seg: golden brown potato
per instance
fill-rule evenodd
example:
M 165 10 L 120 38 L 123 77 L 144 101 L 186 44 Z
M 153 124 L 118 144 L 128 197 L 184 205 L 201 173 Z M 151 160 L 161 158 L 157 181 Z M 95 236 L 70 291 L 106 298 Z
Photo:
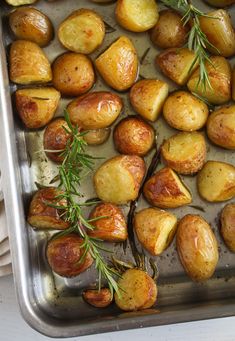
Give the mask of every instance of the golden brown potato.
M 33 129 L 40 128 L 44 126 L 50 122 L 54 115 L 59 103 L 60 97 L 60 93 L 52 87 L 47 87 L 43 88 L 35 88 L 21 89 L 16 91 L 15 95 L 16 105 L 16 109 L 20 117 L 27 128 Z
M 223 208 L 221 216 L 221 233 L 225 243 L 230 250 L 230 251 L 235 252 L 235 204 L 228 204 Z
M 101 200 L 115 204 L 124 204 L 137 198 L 141 183 L 143 179 L 145 172 L 145 164 L 142 158 L 138 156 L 130 155 L 120 155 L 112 158 L 108 160 L 101 165 L 96 172 L 94 176 L 94 184 L 96 192 L 98 196 Z
M 90 130 L 86 132 L 86 133 L 83 137 L 83 138 L 89 146 L 90 145 L 100 145 L 106 142 L 110 136 L 111 130 L 110 128 L 102 128 L 100 129 Z
M 72 53 L 65 53 L 57 58 L 52 65 L 53 79 L 53 83 L 55 88 L 60 91 L 62 95 L 67 96 L 78 96 L 83 94 L 90 90 L 93 85 L 95 81 L 95 76 L 93 68 L 92 63 L 88 57 L 84 55 L 80 54 Z
M 177 225 L 177 218 L 172 214 L 168 212 L 155 208 L 147 208 L 140 211 L 135 215 L 134 220 L 134 228 L 137 236 L 141 244 L 153 255 L 159 255 L 169 246 L 173 239 L 176 231 Z
M 68 131 L 69 129 L 67 122 L 62 118 L 57 118 L 51 122 L 46 128 L 44 132 L 43 141 L 43 146 L 45 151 L 48 158 L 55 162 L 60 163 L 63 161 L 64 157 L 61 155 L 66 146 L 66 145 L 71 138 L 71 135 L 63 128 L 65 127 Z
M 163 73 L 172 80 L 179 85 L 183 85 L 186 84 L 192 73 L 197 67 L 198 63 L 194 63 L 195 59 L 195 53 L 187 48 L 182 48 L 180 49 L 176 48 L 172 48 L 164 51 L 157 56 L 156 61 L 157 64 L 160 68 Z
M 48 45 L 51 40 L 53 39 L 54 33 L 53 27 L 51 22 L 49 18 L 44 14 L 38 10 L 34 8 L 26 7 L 21 7 L 10 13 L 9 18 L 9 24 L 12 31 L 17 39 L 22 39 L 31 41 L 37 44 L 42 47 Z
M 95 64 L 97 69 L 102 77 L 108 85 L 116 90 L 121 91 L 126 90 L 132 86 L 136 79 L 138 74 L 138 60 L 136 51 L 134 46 L 128 37 L 122 36 L 117 40 L 95 60 Z
M 94 226 L 94 230 L 89 230 L 87 231 L 90 236 L 111 242 L 119 242 L 123 241 L 127 239 L 127 225 L 123 213 L 119 207 L 113 204 L 109 203 L 100 203 L 93 209 L 88 219 L 96 219 L 100 217 L 104 217 L 90 223 Z
M 235 3 L 235 0 L 205 0 L 206 2 L 212 6 L 217 7 L 225 7 Z
M 211 86 L 212 87 L 206 86 L 206 90 L 202 83 L 199 84 L 199 75 L 200 71 L 199 68 L 193 73 L 187 84 L 189 90 L 206 99 L 213 104 L 221 104 L 225 103 L 231 99 L 231 68 L 229 63 L 224 57 L 216 56 L 211 56 L 210 59 L 211 63 L 207 62 L 205 64 Z
M 234 102 L 235 100 L 235 67 L 234 65 L 232 76 L 232 98 Z
M 161 149 L 162 156 L 167 166 L 170 167 L 180 174 L 193 174 L 197 172 L 202 168 L 206 158 L 206 144 L 204 136 L 200 133 L 196 132 L 182 132 L 172 136 L 166 140 L 164 142 Z
M 213 112 L 209 117 L 207 124 L 207 133 L 210 140 L 214 143 L 222 147 L 229 149 L 235 149 L 235 105 L 230 105 L 232 106 L 223 107 Z
M 11 43 L 10 54 L 10 78 L 12 82 L 19 84 L 45 83 L 46 83 L 52 80 L 52 74 L 50 64 L 46 56 L 41 48 L 36 44 L 30 41 L 22 40 L 18 40 Z
M 106 288 L 101 288 L 100 290 L 96 290 L 92 289 L 83 291 L 82 296 L 83 294 L 83 299 L 89 304 L 95 307 L 100 308 L 104 308 L 110 305 L 111 304 L 113 299 L 111 294 L 110 289 Z
M 157 298 L 157 288 L 156 284 L 153 280 L 148 274 L 143 271 L 139 269 L 128 269 L 122 276 L 119 280 L 118 283 L 122 289 L 119 296 L 116 292 L 115 295 L 115 302 L 117 306 L 121 309 L 125 311 L 133 311 L 145 309 L 150 308 L 155 302 Z
M 156 24 L 150 32 L 150 37 L 153 44 L 159 47 L 164 49 L 168 48 L 181 47 L 186 44 L 189 30 L 190 29 L 188 25 L 184 25 L 182 21 L 182 16 L 177 12 L 173 10 L 167 9 L 159 12 L 159 18 Z
M 121 98 L 117 95 L 110 92 L 103 92 L 91 92 L 74 100 L 70 102 L 67 108 L 71 122 L 77 125 L 85 130 L 88 129 L 96 129 L 105 128 L 111 125 L 117 118 L 122 111 L 123 105 Z
M 63 46 L 69 50 L 79 53 L 87 54 L 91 53 L 95 50 L 102 44 L 105 34 L 105 27 L 104 23 L 102 19 L 95 11 L 88 9 L 81 8 L 73 12 L 60 24 L 58 31 L 58 36 L 59 40 Z
M 209 225 L 201 216 L 197 215 L 186 215 L 179 221 L 176 237 L 178 254 L 182 264 L 185 270 L 191 279 L 195 281 L 204 281 L 210 278 L 213 274 L 215 270 L 219 258 L 217 241 L 214 234 L 211 229 Z
M 16 6 L 26 5 L 35 3 L 38 0 L 5 0 L 9 5 Z
M 169 88 L 168 84 L 160 80 L 154 79 L 145 79 L 139 81 L 132 86 L 130 93 L 130 100 L 131 104 L 136 112 L 146 119 L 152 121 L 152 122 L 156 121 L 161 112 L 164 102 L 168 95 Z
M 146 31 L 150 29 L 157 23 L 159 15 L 158 12 L 158 7 L 155 0 L 118 0 L 117 3 L 115 13 L 117 22 L 123 27 L 129 31 L 138 32 L 142 32 Z
M 192 198 L 190 193 L 184 185 L 181 180 L 173 170 L 167 167 L 160 170 L 154 175 L 145 183 L 143 192 L 146 199 L 152 206 L 156 206 L 162 208 L 174 208 L 186 205 L 192 202 Z
M 226 163 L 217 161 L 208 161 L 203 167 L 199 173 L 197 179 L 197 184 L 199 193 L 201 197 L 210 202 L 216 202 L 225 201 L 230 199 L 235 196 L 235 167 L 231 164 Z
M 53 187 L 49 187 L 44 189 L 38 190 L 34 195 L 31 201 L 27 218 L 28 223 L 32 226 L 39 229 L 48 229 L 63 230 L 69 227 L 69 222 L 67 222 L 61 218 L 61 213 L 64 211 L 47 205 L 48 203 L 64 207 L 68 206 L 66 200 L 57 198 L 58 194 L 59 195 L 63 193 L 57 189 Z
M 202 128 L 205 124 L 207 120 L 209 112 L 207 105 L 202 101 L 188 92 L 184 91 L 176 91 L 169 96 L 165 102 L 163 108 L 163 115 L 168 124 L 172 127 L 176 129 L 188 132 L 198 130 Z
M 154 140 L 154 130 L 152 126 L 135 116 L 130 116 L 123 119 L 116 125 L 113 136 L 115 146 L 118 151 L 123 154 L 136 155 L 143 156 L 147 154 L 153 146 Z
M 84 257 L 85 250 L 82 246 L 85 241 L 76 234 L 67 235 L 52 239 L 48 243 L 46 253 L 47 259 L 52 271 L 63 277 L 73 277 L 78 275 L 83 272 L 91 266 L 93 262 L 93 259 L 88 251 Z

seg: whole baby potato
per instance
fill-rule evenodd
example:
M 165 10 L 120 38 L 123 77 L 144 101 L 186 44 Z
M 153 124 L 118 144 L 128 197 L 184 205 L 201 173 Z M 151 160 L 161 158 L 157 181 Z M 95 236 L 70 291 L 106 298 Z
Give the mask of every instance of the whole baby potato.
M 54 33 L 53 27 L 51 22 L 49 18 L 44 14 L 40 11 L 34 8 L 28 7 L 21 7 L 10 13 L 9 18 L 9 24 L 12 31 L 17 39 L 22 39 L 31 41 L 37 44 L 42 47 L 48 45 L 51 40 L 53 39 Z
M 152 126 L 137 117 L 133 116 L 129 116 L 121 120 L 116 126 L 114 130 L 113 139 L 114 137 L 114 143 L 116 148 L 120 153 L 125 154 L 144 156 L 149 152 L 153 145 L 154 141 L 154 130 Z
M 100 128 L 102 129 L 98 129 L 86 131 L 86 133 L 83 137 L 83 138 L 89 146 L 90 145 L 99 145 L 105 143 L 108 139 L 110 135 L 111 131 L 111 129 L 109 128 Z
M 230 250 L 230 251 L 235 252 L 235 204 L 231 203 L 232 204 L 228 204 L 223 208 L 220 221 L 221 221 L 221 228 L 220 230 L 225 243 Z
M 111 292 L 110 289 L 106 288 L 101 288 L 100 290 L 92 289 L 83 291 L 82 295 L 84 300 L 89 304 L 92 306 L 99 308 L 104 308 L 108 306 L 112 303 L 113 297 Z
M 137 236 L 140 242 L 147 251 L 154 255 L 159 255 L 169 246 L 173 239 L 176 231 L 177 225 L 177 219 L 174 215 L 169 212 L 155 208 L 147 208 L 140 211 L 135 215 L 134 220 L 134 228 Z
M 26 5 L 35 3 L 38 0 L 5 0 L 9 5 L 16 6 Z
M 225 7 L 235 3 L 235 0 L 205 0 L 206 2 L 212 6 L 222 8 L 220 7 Z
M 198 130 L 202 128 L 206 123 L 208 117 L 209 111 L 207 105 L 202 101 L 188 92 L 180 90 L 172 93 L 167 99 L 164 104 L 163 109 L 163 115 L 168 124 L 172 127 L 176 129 L 188 132 Z
M 141 183 L 143 179 L 145 172 L 145 164 L 142 158 L 138 156 L 132 155 L 120 155 L 112 158 L 103 163 L 97 170 L 94 176 L 94 184 L 97 195 L 101 200 L 115 204 L 125 204 L 137 198 Z
M 198 190 L 201 197 L 210 202 L 217 202 L 229 200 L 235 196 L 235 167 L 231 164 L 223 162 L 215 161 L 209 161 L 205 163 L 202 169 L 198 174 L 197 181 Z
M 95 76 L 91 60 L 87 56 L 80 54 L 69 52 L 71 53 L 65 53 L 59 56 L 52 64 L 53 80 L 52 80 L 55 88 L 60 91 L 62 95 L 67 96 L 78 96 L 83 94 L 90 90 L 93 85 L 95 81 Z
M 214 234 L 209 225 L 201 216 L 197 215 L 186 215 L 179 221 L 176 237 L 178 255 L 185 270 L 191 279 L 195 281 L 204 281 L 210 278 L 213 274 L 215 270 L 219 258 L 217 241 Z
M 99 92 L 91 92 L 85 95 L 81 96 L 69 103 L 67 108 L 71 122 L 77 125 L 83 129 L 98 129 L 105 128 L 111 125 L 117 118 L 122 111 L 123 105 L 121 98 L 117 95 L 110 92 L 101 91 Z

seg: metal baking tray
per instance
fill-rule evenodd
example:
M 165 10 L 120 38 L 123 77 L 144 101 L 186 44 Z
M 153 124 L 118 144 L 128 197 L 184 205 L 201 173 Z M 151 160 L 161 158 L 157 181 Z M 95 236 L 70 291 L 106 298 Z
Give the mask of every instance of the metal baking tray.
M 179 218 L 188 213 L 201 214 L 212 226 L 219 243 L 220 258 L 214 277 L 202 284 L 193 283 L 186 275 L 178 259 L 174 242 L 161 256 L 156 258 L 160 274 L 158 281 L 159 294 L 156 306 L 148 310 L 131 313 L 122 313 L 114 305 L 103 310 L 93 308 L 84 303 L 81 297 L 81 290 L 96 282 L 96 272 L 94 268 L 73 279 L 64 279 L 52 273 L 45 259 L 45 246 L 50 234 L 42 231 L 35 231 L 26 224 L 25 216 L 30 198 L 36 189 L 35 181 L 47 185 L 56 173 L 56 166 L 46 158 L 42 149 L 42 140 L 43 130 L 29 131 L 24 129 L 15 112 L 11 96 L 16 89 L 15 85 L 9 83 L 7 65 L 8 47 L 12 40 L 7 23 L 7 15 L 12 8 L 0 0 L 1 23 L 0 28 L 0 133 L 3 186 L 16 290 L 19 304 L 23 317 L 33 328 L 46 335 L 53 337 L 71 337 L 104 332 L 159 325 L 235 315 L 235 257 L 224 245 L 219 234 L 218 223 L 218 215 L 225 203 L 217 204 L 208 204 L 197 195 L 195 177 L 186 176 L 182 178 L 191 190 L 194 198 L 193 204 L 204 208 L 206 212 L 199 212 L 197 208 L 185 207 L 173 210 Z M 140 67 L 140 76 L 148 78 L 165 78 L 155 67 L 154 60 L 158 52 L 151 44 L 148 34 L 133 34 L 120 28 L 114 20 L 114 10 L 115 4 L 99 5 L 86 0 L 62 0 L 51 2 L 40 0 L 34 6 L 46 13 L 52 19 L 56 31 L 60 22 L 74 10 L 83 7 L 95 9 L 113 29 L 108 29 L 104 43 L 91 57 L 93 59 L 119 36 L 123 34 L 130 37 L 137 49 L 140 61 L 147 48 L 151 47 Z M 235 164 L 235 153 L 213 146 L 208 142 L 208 159 L 219 160 Z M 158 135 L 158 143 L 175 132 L 161 118 L 153 125 Z M 90 152 L 108 158 L 115 154 L 111 136 L 109 142 L 99 147 L 90 147 Z M 64 51 L 56 37 L 45 50 L 51 62 Z M 128 249 L 125 255 L 120 244 L 109 244 L 120 259 L 131 260 L 131 254 Z M 89 199 L 95 196 L 90 174 L 84 182 L 83 191 Z M 121 93 L 126 108 L 120 118 L 133 113 L 128 101 L 128 93 Z M 98 75 L 95 90 L 108 89 Z M 68 101 L 62 100 L 56 115 L 62 115 L 63 109 Z M 193 1 L 197 6 L 204 10 L 210 10 L 202 1 Z M 228 9 L 235 24 L 235 7 Z M 149 206 L 142 198 L 138 208 Z M 167 80 L 172 91 L 175 85 Z M 148 165 L 151 156 L 146 159 Z M 129 207 L 124 207 L 126 213 Z

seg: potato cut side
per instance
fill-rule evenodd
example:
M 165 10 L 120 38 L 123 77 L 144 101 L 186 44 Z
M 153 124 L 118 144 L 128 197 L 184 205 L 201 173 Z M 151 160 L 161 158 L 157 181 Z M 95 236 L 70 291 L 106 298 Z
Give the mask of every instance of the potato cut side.
M 36 2 L 38 0 L 6 0 L 7 3 L 13 6 L 18 6 L 32 4 Z

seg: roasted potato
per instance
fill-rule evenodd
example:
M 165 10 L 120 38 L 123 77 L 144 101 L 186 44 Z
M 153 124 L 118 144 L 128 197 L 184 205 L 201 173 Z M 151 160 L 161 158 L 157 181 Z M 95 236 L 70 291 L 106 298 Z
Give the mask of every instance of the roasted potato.
M 38 229 L 46 229 L 63 230 L 69 227 L 69 223 L 62 219 L 61 214 L 63 211 L 46 204 L 48 203 L 64 207 L 68 206 L 66 200 L 57 198 L 57 196 L 61 195 L 63 192 L 53 187 L 49 187 L 44 189 L 38 190 L 34 195 L 31 201 L 27 218 L 28 223 L 32 226 Z
M 197 215 L 186 215 L 179 221 L 176 237 L 178 255 L 185 270 L 191 279 L 195 281 L 204 281 L 210 278 L 213 274 L 215 270 L 219 258 L 217 241 L 214 234 L 209 225 L 201 216 Z
M 232 76 L 232 98 L 234 102 L 235 100 L 235 67 L 234 65 Z
M 24 40 L 17 40 L 12 43 L 10 49 L 10 80 L 15 83 L 20 84 L 46 83 L 52 80 L 52 74 L 50 64 L 46 56 L 43 51 L 38 45 L 33 42 Z
M 115 13 L 116 19 L 119 24 L 126 29 L 130 31 L 137 32 L 142 32 L 146 31 L 150 29 L 157 23 L 159 15 L 158 12 L 158 7 L 155 0 L 118 0 L 117 3 Z
M 199 173 L 197 179 L 197 184 L 199 193 L 201 197 L 210 202 L 216 202 L 225 201 L 230 199 L 235 196 L 235 167 L 231 164 L 226 163 L 217 161 L 208 161 L 203 167 Z
M 26 5 L 35 3 L 38 0 L 5 0 L 9 5 L 16 6 Z
M 169 246 L 173 239 L 176 231 L 177 225 L 177 218 L 172 214 L 163 210 L 155 208 L 147 208 L 140 211 L 135 215 L 134 220 L 134 228 L 137 236 L 140 242 L 145 248 L 149 252 L 153 255 L 159 255 Z
M 176 48 L 172 48 L 164 51 L 159 54 L 156 59 L 156 63 L 160 68 L 163 73 L 172 80 L 179 85 L 185 85 L 190 77 L 192 73 L 196 68 L 198 64 L 195 60 L 195 53 L 187 48 L 182 48 L 180 49 Z
M 63 46 L 69 50 L 79 53 L 88 54 L 92 53 L 95 50 L 102 44 L 105 34 L 105 27 L 104 23 L 102 19 L 95 11 L 89 9 L 81 8 L 73 12 L 60 24 L 58 31 L 58 36 L 59 40 Z
M 9 24 L 12 31 L 17 39 L 22 39 L 31 41 L 37 44 L 42 47 L 48 45 L 51 40 L 53 39 L 54 33 L 53 27 L 51 22 L 49 18 L 44 14 L 38 10 L 34 8 L 26 7 L 21 7 L 10 13 L 9 18 Z
M 94 176 L 94 184 L 96 192 L 98 196 L 101 200 L 115 204 L 125 204 L 137 198 L 141 183 L 143 179 L 145 172 L 145 164 L 142 158 L 138 156 L 130 155 L 120 155 L 116 156 L 105 162 L 99 167 Z
M 109 128 L 102 128 L 100 129 L 90 130 L 86 132 L 86 133 L 83 137 L 83 138 L 89 146 L 90 145 L 99 145 L 105 143 L 108 139 L 110 135 L 111 131 L 111 129 Z
M 121 36 L 106 50 L 95 60 L 95 64 L 97 69 L 102 77 L 108 85 L 116 90 L 121 91 L 126 90 L 132 86 L 136 79 L 138 74 L 138 60 L 136 51 L 134 46 L 128 37 Z
M 220 7 L 225 7 L 235 3 L 235 0 L 205 0 L 206 2 L 212 6 L 222 8 Z
M 116 292 L 114 297 L 116 305 L 121 309 L 125 311 L 133 311 L 145 309 L 149 308 L 153 306 L 157 298 L 157 288 L 156 284 L 150 276 L 145 272 L 139 269 L 128 269 L 122 276 L 119 280 L 118 283 L 122 289 L 119 296 Z
M 207 124 L 207 133 L 210 140 L 217 145 L 229 149 L 235 149 L 235 105 L 230 105 L 232 106 L 223 107 L 213 112 L 209 117 Z
M 215 104 L 221 104 L 225 103 L 231 99 L 231 68 L 229 62 L 223 57 L 215 56 L 210 57 L 210 62 L 207 61 L 205 64 L 211 86 L 211 87 L 208 86 L 205 88 L 201 81 L 199 85 L 199 80 L 200 70 L 199 68 L 193 73 L 188 82 L 187 85 L 190 91 L 195 93 L 203 98 L 207 99 L 210 103 Z
M 92 289 L 83 291 L 82 295 L 84 300 L 89 304 L 95 307 L 100 308 L 104 308 L 110 305 L 111 304 L 113 299 L 112 296 L 110 289 L 106 288 L 101 288 L 100 290 L 96 290 Z
M 188 132 L 198 130 L 202 128 L 206 123 L 208 117 L 209 111 L 207 105 L 202 101 L 188 92 L 184 91 L 176 91 L 169 96 L 165 102 L 163 108 L 163 115 L 168 124 L 172 127 L 176 129 Z
M 94 230 L 89 230 L 88 233 L 90 236 L 111 242 L 119 242 L 123 241 L 127 239 L 127 225 L 123 213 L 119 207 L 113 204 L 109 203 L 100 203 L 93 209 L 88 219 L 99 219 L 90 223 L 94 226 Z M 99 217 L 105 217 L 100 219 Z
M 71 122 L 86 130 L 87 129 L 98 129 L 105 128 L 111 125 L 117 118 L 122 111 L 123 105 L 121 98 L 117 95 L 112 92 L 91 92 L 76 99 L 71 102 L 67 107 L 67 108 Z
M 116 126 L 113 134 L 114 142 L 116 148 L 120 153 L 124 154 L 144 156 L 149 152 L 153 145 L 155 135 L 152 126 L 135 116 L 130 116 L 121 120 Z
M 84 244 L 84 239 L 80 238 L 77 234 L 69 234 L 67 235 L 52 239 L 48 243 L 46 253 L 47 259 L 52 271 L 63 277 L 73 277 L 78 275 L 83 272 L 91 266 L 93 262 L 93 259 L 88 251 L 84 256 L 85 249 L 81 246 Z
M 192 198 L 190 193 L 184 185 L 181 180 L 178 176 L 171 168 L 165 167 L 157 172 L 145 183 L 143 192 L 146 199 L 152 206 L 156 206 L 162 208 L 174 208 L 186 205 L 192 202 Z
M 15 96 L 16 105 L 16 109 L 20 117 L 27 128 L 33 129 L 40 128 L 44 126 L 50 122 L 54 115 L 59 103 L 60 97 L 60 92 L 51 87 L 43 88 L 34 88 L 20 89 L 16 91 Z
M 223 208 L 221 216 L 221 228 L 220 230 L 223 238 L 226 245 L 230 250 L 230 251 L 235 252 L 235 204 L 228 204 Z
M 152 122 L 156 121 L 158 117 L 161 112 L 164 102 L 168 95 L 169 88 L 168 84 L 160 80 L 154 79 L 145 79 L 139 81 L 133 85 L 130 91 L 130 100 L 131 104 L 136 112 L 146 119 L 152 121 Z
M 181 47 L 186 44 L 189 30 L 189 25 L 184 25 L 182 21 L 182 16 L 177 12 L 173 10 L 167 9 L 159 12 L 159 18 L 155 26 L 151 29 L 150 34 L 150 38 L 154 45 L 164 49 L 168 48 Z
M 176 134 L 165 140 L 161 148 L 162 156 L 166 165 L 181 174 L 193 174 L 198 172 L 202 167 L 205 162 L 206 156 L 206 144 L 204 136 L 200 133 L 196 132 L 181 132 Z
M 43 146 L 46 154 L 48 158 L 57 163 L 61 163 L 63 161 L 64 157 L 61 155 L 65 148 L 68 142 L 68 141 L 72 139 L 71 135 L 67 132 L 69 129 L 67 122 L 62 118 L 57 118 L 50 123 L 49 123 L 44 132 L 43 141 Z M 66 127 L 67 131 L 64 129 Z
M 95 81 L 95 76 L 91 60 L 87 56 L 70 52 L 71 53 L 65 53 L 57 58 L 52 65 L 53 79 L 53 83 L 55 88 L 60 91 L 62 95 L 75 97 L 83 94 L 90 90 L 93 85 Z

